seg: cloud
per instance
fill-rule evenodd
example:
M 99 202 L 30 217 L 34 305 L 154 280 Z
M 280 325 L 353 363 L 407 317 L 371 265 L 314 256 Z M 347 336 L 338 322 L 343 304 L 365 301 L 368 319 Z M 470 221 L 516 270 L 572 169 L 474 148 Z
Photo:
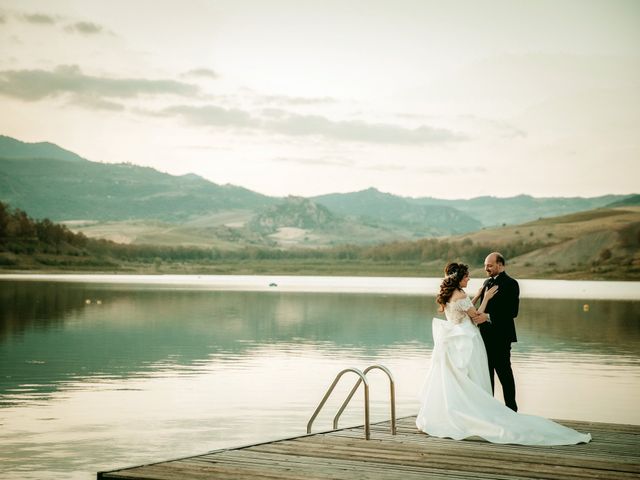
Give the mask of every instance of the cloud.
M 72 33 L 79 33 L 84 35 L 88 35 L 104 33 L 105 29 L 101 26 L 91 22 L 82 21 L 76 22 L 65 27 L 65 31 Z
M 330 97 L 294 97 L 283 95 L 266 95 L 253 89 L 247 87 L 243 87 L 239 90 L 243 98 L 251 97 L 256 104 L 285 105 L 286 106 L 314 105 L 327 104 L 331 104 L 340 103 L 337 99 Z
M 186 72 L 183 76 L 197 77 L 201 77 L 213 79 L 218 79 L 220 76 L 214 71 L 210 69 L 204 68 L 193 69 Z
M 200 93 L 198 87 L 186 83 L 169 80 L 156 80 L 136 78 L 116 78 L 93 76 L 84 74 L 78 66 L 60 66 L 52 71 L 38 70 L 10 70 L 0 71 L 0 94 L 29 101 L 36 101 L 48 97 L 55 97 L 67 94 L 73 94 L 95 98 L 130 98 L 142 95 L 155 95 L 170 94 L 184 96 L 196 96 Z
M 214 151 L 221 151 L 228 152 L 234 150 L 231 148 L 218 145 L 177 145 L 173 148 L 180 150 L 180 149 L 191 150 Z
M 360 121 L 334 121 L 321 116 L 296 114 L 277 109 L 262 110 L 263 118 L 243 110 L 223 108 L 215 105 L 205 106 L 175 106 L 166 108 L 155 115 L 178 115 L 191 124 L 201 126 L 222 126 L 252 129 L 289 136 L 313 136 L 336 140 L 369 143 L 398 144 L 419 144 L 452 142 L 466 140 L 463 136 L 448 130 L 435 128 L 423 125 L 416 128 L 407 128 L 395 125 L 371 123 Z
M 121 111 L 125 110 L 125 106 L 121 104 L 104 99 L 97 96 L 89 95 L 72 95 L 70 102 L 76 105 L 86 108 L 94 110 Z
M 470 167 L 459 166 L 453 167 L 449 165 L 433 165 L 431 166 L 425 166 L 416 168 L 415 171 L 428 174 L 437 175 L 453 175 L 476 174 L 481 174 L 486 173 L 490 170 L 483 166 L 468 166 Z
M 328 104 L 335 103 L 338 101 L 330 97 L 298 97 L 278 96 L 273 95 L 269 96 L 261 96 L 260 99 L 266 103 L 271 103 L 294 106 L 299 105 L 309 105 Z
M 503 138 L 527 138 L 527 133 L 521 129 L 505 121 L 492 119 L 484 117 L 480 117 L 475 115 L 463 115 L 458 117 L 458 121 L 462 122 L 469 121 L 474 127 L 478 127 L 482 129 L 493 131 Z
M 20 21 L 34 25 L 47 26 L 57 26 L 64 22 L 68 24 L 64 27 L 64 31 L 72 34 L 93 35 L 97 34 L 110 33 L 106 28 L 93 22 L 85 21 L 75 21 L 69 18 L 39 13 L 25 14 L 16 13 L 12 16 Z M 4 23 L 5 17 L 0 11 L 0 23 Z
M 247 128 L 254 128 L 259 126 L 259 121 L 253 117 L 247 112 L 236 109 L 228 109 L 212 105 L 206 106 L 175 106 L 166 108 L 158 113 L 161 115 L 176 115 L 184 118 L 187 122 L 195 125 L 208 126 L 221 126 Z
M 330 158 L 326 157 L 322 158 L 303 158 L 295 157 L 297 158 L 285 157 L 277 157 L 272 160 L 278 162 L 291 163 L 303 165 L 308 166 L 308 165 L 331 166 L 347 167 L 351 167 L 355 165 L 354 161 L 350 159 Z
M 334 121 L 321 116 L 290 114 L 286 117 L 268 121 L 265 126 L 269 130 L 282 134 L 295 136 L 306 135 L 314 135 L 332 139 L 370 143 L 405 144 L 419 144 L 448 142 L 466 140 L 463 136 L 448 130 L 435 128 L 423 125 L 416 128 L 407 128 L 395 125 L 378 123 L 369 123 L 361 121 Z
M 363 167 L 368 170 L 378 171 L 385 172 L 403 172 L 408 171 L 411 169 L 405 165 L 397 164 L 375 164 Z
M 261 110 L 261 114 L 264 116 L 269 117 L 273 119 L 283 119 L 288 117 L 289 113 L 286 111 L 281 109 L 271 108 L 266 108 Z
M 55 17 L 48 15 L 35 13 L 37 14 L 24 14 L 19 17 L 23 20 L 28 23 L 43 25 L 54 25 L 57 21 Z
M 369 165 L 363 165 L 362 168 L 368 170 L 384 172 L 413 172 L 421 174 L 437 175 L 448 176 L 470 174 L 479 174 L 488 173 L 488 168 L 481 166 L 457 166 L 453 167 L 448 164 L 437 164 L 422 166 L 414 166 L 405 164 L 393 163 L 378 163 Z

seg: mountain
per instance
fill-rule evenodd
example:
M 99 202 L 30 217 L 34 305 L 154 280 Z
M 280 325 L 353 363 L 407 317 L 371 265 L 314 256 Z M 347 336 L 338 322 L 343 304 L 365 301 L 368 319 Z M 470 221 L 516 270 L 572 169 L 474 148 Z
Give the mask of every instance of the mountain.
M 90 240 L 85 235 L 73 234 L 65 227 L 45 220 L 35 222 L 22 212 L 0 203 L 0 269 L 17 270 L 116 271 L 246 274 L 267 273 L 315 275 L 440 275 L 442 266 L 452 258 L 472 265 L 472 275 L 483 276 L 482 262 L 488 251 L 497 250 L 506 255 L 508 272 L 519 278 L 543 278 L 640 280 L 640 206 L 598 209 L 516 225 L 483 230 L 455 237 L 398 241 L 396 237 L 387 242 L 373 245 L 337 245 L 333 248 L 281 249 L 290 244 L 301 246 L 335 245 L 331 235 L 337 231 L 337 238 L 344 238 L 346 233 L 365 242 L 375 239 L 371 232 L 346 232 L 355 224 L 344 221 L 308 200 L 293 197 L 284 200 L 281 205 L 267 208 L 258 218 L 267 221 L 269 245 L 238 234 L 239 230 L 229 230 L 226 243 L 218 241 L 215 245 L 193 243 L 193 236 L 186 237 L 190 243 L 175 249 L 178 242 L 146 245 L 126 245 Z M 291 230 L 305 236 L 301 239 L 291 235 Z
M 482 226 L 477 220 L 455 208 L 449 206 L 429 205 L 422 205 L 411 202 L 405 198 L 382 192 L 374 188 L 370 188 L 362 191 L 342 194 L 331 194 L 312 197 L 313 201 L 325 206 L 334 212 L 362 220 L 368 223 L 396 226 L 405 230 L 412 230 L 416 236 L 434 236 L 456 234 L 476 230 Z
M 0 159 L 0 200 L 27 211 L 36 218 L 47 217 L 55 221 L 76 220 L 91 220 L 95 221 L 116 220 L 149 219 L 177 222 L 214 212 L 242 209 L 255 209 L 274 203 L 277 199 L 259 194 L 243 188 L 229 185 L 221 186 L 194 175 L 174 176 L 149 168 L 126 164 L 107 164 L 84 161 L 72 162 L 58 159 L 28 158 L 24 157 L 19 159 Z
M 5 158 L 20 159 L 25 158 L 32 159 L 36 158 L 45 159 L 52 159 L 73 162 L 86 162 L 87 160 L 72 152 L 64 149 L 54 144 L 48 142 L 30 143 L 23 142 L 10 137 L 0 135 L 0 158 Z
M 627 197 L 621 200 L 616 201 L 611 203 L 606 206 L 612 208 L 630 206 L 640 206 L 640 195 L 636 194 Z
M 612 202 L 623 201 L 634 196 L 624 195 L 609 195 L 589 198 L 575 197 L 560 197 L 538 198 L 526 195 L 503 198 L 488 196 L 454 200 L 438 199 L 430 197 L 416 198 L 396 196 L 371 188 L 363 191 L 351 193 L 322 195 L 312 199 L 334 211 L 347 215 L 359 216 L 375 220 L 400 224 L 424 224 L 435 223 L 440 226 L 442 233 L 438 233 L 437 229 L 423 232 L 425 236 L 463 233 L 486 227 L 518 224 L 543 218 L 569 214 L 609 206 Z M 453 227 L 449 230 L 443 227 L 447 222 Z M 628 205 L 631 203 L 623 203 L 619 205 Z
M 480 197 L 467 200 L 448 200 L 404 197 L 381 192 L 373 188 L 357 192 L 316 196 L 306 199 L 291 197 L 285 199 L 263 195 L 235 185 L 219 185 L 194 174 L 175 176 L 151 168 L 127 164 L 95 163 L 51 143 L 27 143 L 0 135 L 0 201 L 29 212 L 32 217 L 62 221 L 90 236 L 102 237 L 128 243 L 149 243 L 169 245 L 192 245 L 238 248 L 244 245 L 322 246 L 340 244 L 370 244 L 378 242 L 460 234 L 476 231 L 484 227 L 514 224 L 601 207 L 618 202 L 637 202 L 637 195 L 611 195 L 593 198 L 536 198 L 525 195 L 510 198 Z
M 257 215 L 253 217 L 249 224 L 253 230 L 269 233 L 273 233 L 282 228 L 316 229 L 325 230 L 330 227 L 338 225 L 343 222 L 338 217 L 330 212 L 327 208 L 317 204 L 306 198 L 289 196 L 284 202 L 268 207 Z
M 372 225 L 335 213 L 326 207 L 307 198 L 290 196 L 280 203 L 267 207 L 254 216 L 246 225 L 247 229 L 251 232 L 265 235 L 273 245 L 286 246 L 325 246 L 349 243 L 354 244 L 371 244 L 411 238 L 413 233 L 407 232 L 402 232 L 383 226 Z
M 284 236 L 291 245 L 296 238 L 304 242 L 315 241 L 322 245 L 329 243 L 365 243 L 469 232 L 481 226 L 477 221 L 451 207 L 412 205 L 401 197 L 382 193 L 374 189 L 345 195 L 327 196 L 320 201 L 286 200 L 267 196 L 233 185 L 220 186 L 193 174 L 174 176 L 150 168 L 127 164 L 113 164 L 92 162 L 50 143 L 31 144 L 2 136 L 0 143 L 0 200 L 29 212 L 34 217 L 69 222 L 90 235 L 95 231 L 117 241 L 137 242 L 146 241 L 183 244 L 189 236 L 199 237 L 194 241 L 199 245 L 218 244 L 215 239 L 222 236 L 226 246 L 228 240 L 236 241 L 238 236 L 248 236 L 251 244 L 259 240 L 255 236 Z M 315 219 L 316 224 L 306 223 L 313 211 L 321 217 Z M 330 224 L 321 226 L 316 223 L 324 217 Z M 300 210 L 292 224 L 293 209 Z M 277 204 L 281 205 L 274 210 L 264 210 Z M 175 225 L 160 225 L 156 222 L 164 222 Z M 167 235 L 164 240 L 157 235 Z
M 567 278 L 588 278 L 592 275 L 613 278 L 637 278 L 640 273 L 640 205 L 616 208 L 603 208 L 543 219 L 518 225 L 482 230 L 451 239 L 466 242 L 471 245 L 487 245 L 508 254 L 508 270 L 524 278 L 546 277 Z M 526 245 L 531 245 L 524 253 L 509 254 L 510 250 L 516 251 Z
M 520 195 L 515 197 L 502 198 L 487 196 L 478 197 L 467 200 L 446 200 L 427 197 L 406 200 L 412 203 L 420 205 L 437 206 L 447 206 L 458 210 L 479 221 L 484 227 L 491 227 L 505 224 L 510 225 L 518 224 L 543 218 L 569 214 L 576 212 L 589 210 L 607 206 L 611 203 L 629 197 L 624 195 L 609 195 L 589 198 L 575 197 L 561 197 L 537 198 L 527 195 Z

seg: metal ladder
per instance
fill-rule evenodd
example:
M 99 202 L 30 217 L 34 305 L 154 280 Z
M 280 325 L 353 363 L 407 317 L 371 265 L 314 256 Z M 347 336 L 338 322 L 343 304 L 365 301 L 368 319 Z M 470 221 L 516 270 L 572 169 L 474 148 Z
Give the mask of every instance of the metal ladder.
M 390 387 L 391 431 L 392 435 L 396 435 L 395 395 L 395 384 L 391 372 L 385 367 L 381 365 L 370 365 L 363 372 L 355 368 L 347 368 L 338 373 L 336 377 L 313 414 L 307 425 L 307 434 L 311 434 L 311 428 L 314 421 L 336 386 L 343 375 L 348 372 L 355 373 L 359 378 L 334 418 L 333 425 L 334 430 L 338 428 L 338 420 L 362 382 L 364 386 L 365 439 L 370 440 L 369 390 L 369 383 L 366 376 L 368 372 L 374 369 L 382 370 L 388 376 Z

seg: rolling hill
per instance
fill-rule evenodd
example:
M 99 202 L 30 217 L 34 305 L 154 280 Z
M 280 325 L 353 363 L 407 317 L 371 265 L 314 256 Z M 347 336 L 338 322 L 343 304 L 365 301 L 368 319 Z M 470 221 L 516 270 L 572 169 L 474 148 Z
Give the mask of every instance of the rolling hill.
M 483 276 L 481 265 L 488 252 L 497 250 L 506 255 L 509 272 L 520 278 L 613 279 L 623 280 L 640 279 L 640 207 L 621 207 L 610 209 L 600 209 L 530 222 L 516 226 L 495 228 L 448 238 L 428 238 L 412 241 L 393 241 L 372 245 L 328 245 L 324 248 L 284 248 L 289 239 L 281 235 L 289 229 L 317 226 L 317 231 L 342 229 L 342 220 L 309 200 L 292 197 L 287 205 L 265 211 L 262 225 L 269 233 L 271 244 L 267 247 L 260 239 L 252 244 L 247 237 L 239 236 L 237 230 L 228 230 L 226 244 L 198 245 L 188 235 L 183 238 L 187 243 L 179 243 L 180 232 L 174 232 L 174 243 L 161 245 L 156 242 L 143 245 L 130 245 L 91 239 L 82 234 L 70 232 L 67 227 L 44 220 L 32 220 L 24 213 L 0 202 L 0 268 L 12 270 L 97 271 L 107 268 L 111 271 L 136 272 L 207 273 L 254 273 L 356 275 L 399 275 L 438 276 L 447 261 L 455 260 L 470 263 L 473 275 Z
M 72 152 L 64 149 L 52 143 L 47 142 L 29 143 L 23 142 L 7 136 L 0 135 L 0 158 L 8 158 L 19 159 L 23 158 L 30 159 L 51 159 L 68 161 L 73 162 L 86 162 L 87 160 Z
M 150 168 L 126 164 L 105 164 L 87 161 L 70 162 L 65 160 L 34 158 L 7 159 L 3 157 L 0 161 L 0 200 L 30 212 L 34 217 L 41 218 L 47 217 L 55 221 L 84 220 L 102 221 L 155 220 L 178 222 L 217 212 L 244 209 L 258 209 L 276 202 L 276 198 L 265 196 L 240 187 L 215 184 L 195 175 L 172 176 Z
M 449 206 L 431 205 L 420 205 L 401 197 L 379 191 L 373 187 L 363 191 L 341 194 L 332 194 L 312 197 L 312 200 L 340 214 L 361 220 L 371 224 L 389 225 L 404 229 L 410 227 L 416 237 L 448 235 L 472 231 L 481 228 L 482 224 L 477 220 L 455 208 Z
M 475 244 L 492 245 L 494 249 L 499 250 L 505 246 L 530 243 L 537 246 L 525 253 L 509 259 L 509 270 L 524 278 L 546 277 L 559 278 L 589 278 L 595 276 L 615 278 L 640 278 L 640 206 L 629 207 L 604 208 L 538 220 L 517 225 L 484 230 L 453 238 L 458 241 L 469 241 Z
M 537 198 L 527 195 L 520 195 L 513 197 L 501 198 L 490 196 L 477 197 L 467 200 L 445 200 L 429 198 L 419 198 L 410 200 L 418 205 L 434 205 L 447 206 L 458 210 L 477 220 L 485 227 L 493 227 L 505 224 L 510 225 L 518 224 L 543 218 L 552 217 L 569 214 L 580 211 L 590 210 L 607 206 L 612 202 L 627 198 L 623 196 L 609 195 L 589 198 L 575 197 L 559 197 Z
M 612 208 L 618 207 L 631 206 L 640 206 L 640 195 L 634 194 L 620 200 L 614 201 L 606 206 Z
M 193 174 L 178 176 L 131 164 L 95 163 L 49 142 L 27 143 L 0 135 L 0 201 L 29 212 L 30 216 L 64 222 L 91 237 L 100 237 L 128 243 L 151 243 L 167 245 L 192 245 L 239 248 L 249 245 L 278 246 L 325 246 L 341 244 L 367 244 L 464 234 L 489 226 L 508 225 L 596 208 L 617 202 L 637 202 L 637 196 L 614 195 L 592 198 L 536 198 L 524 195 L 510 198 L 480 197 L 468 200 L 443 200 L 431 198 L 409 198 L 382 192 L 372 188 L 358 192 L 329 194 L 303 199 L 269 197 L 235 185 L 220 185 Z

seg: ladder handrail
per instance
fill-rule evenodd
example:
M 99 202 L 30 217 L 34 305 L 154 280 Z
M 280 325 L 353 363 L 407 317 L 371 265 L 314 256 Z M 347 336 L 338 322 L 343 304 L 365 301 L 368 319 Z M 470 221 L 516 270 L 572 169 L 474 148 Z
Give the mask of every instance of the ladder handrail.
M 313 414 L 307 425 L 307 434 L 310 434 L 312 425 L 315 419 L 331 394 L 340 379 L 345 373 L 350 372 L 354 373 L 359 376 L 359 378 L 355 388 L 357 389 L 360 383 L 364 383 L 365 423 L 365 439 L 370 440 L 370 427 L 369 404 L 369 383 L 364 373 L 355 368 L 347 368 L 338 373 L 336 377 Z
M 365 377 L 368 372 L 373 369 L 378 369 L 383 371 L 387 376 L 389 380 L 390 388 L 391 434 L 396 436 L 396 425 L 395 402 L 395 383 L 391 372 L 385 366 L 376 364 L 368 367 L 363 372 Z M 338 412 L 334 418 L 333 425 L 334 430 L 338 428 L 338 422 L 341 415 L 357 390 L 363 378 L 360 378 L 347 397 Z

